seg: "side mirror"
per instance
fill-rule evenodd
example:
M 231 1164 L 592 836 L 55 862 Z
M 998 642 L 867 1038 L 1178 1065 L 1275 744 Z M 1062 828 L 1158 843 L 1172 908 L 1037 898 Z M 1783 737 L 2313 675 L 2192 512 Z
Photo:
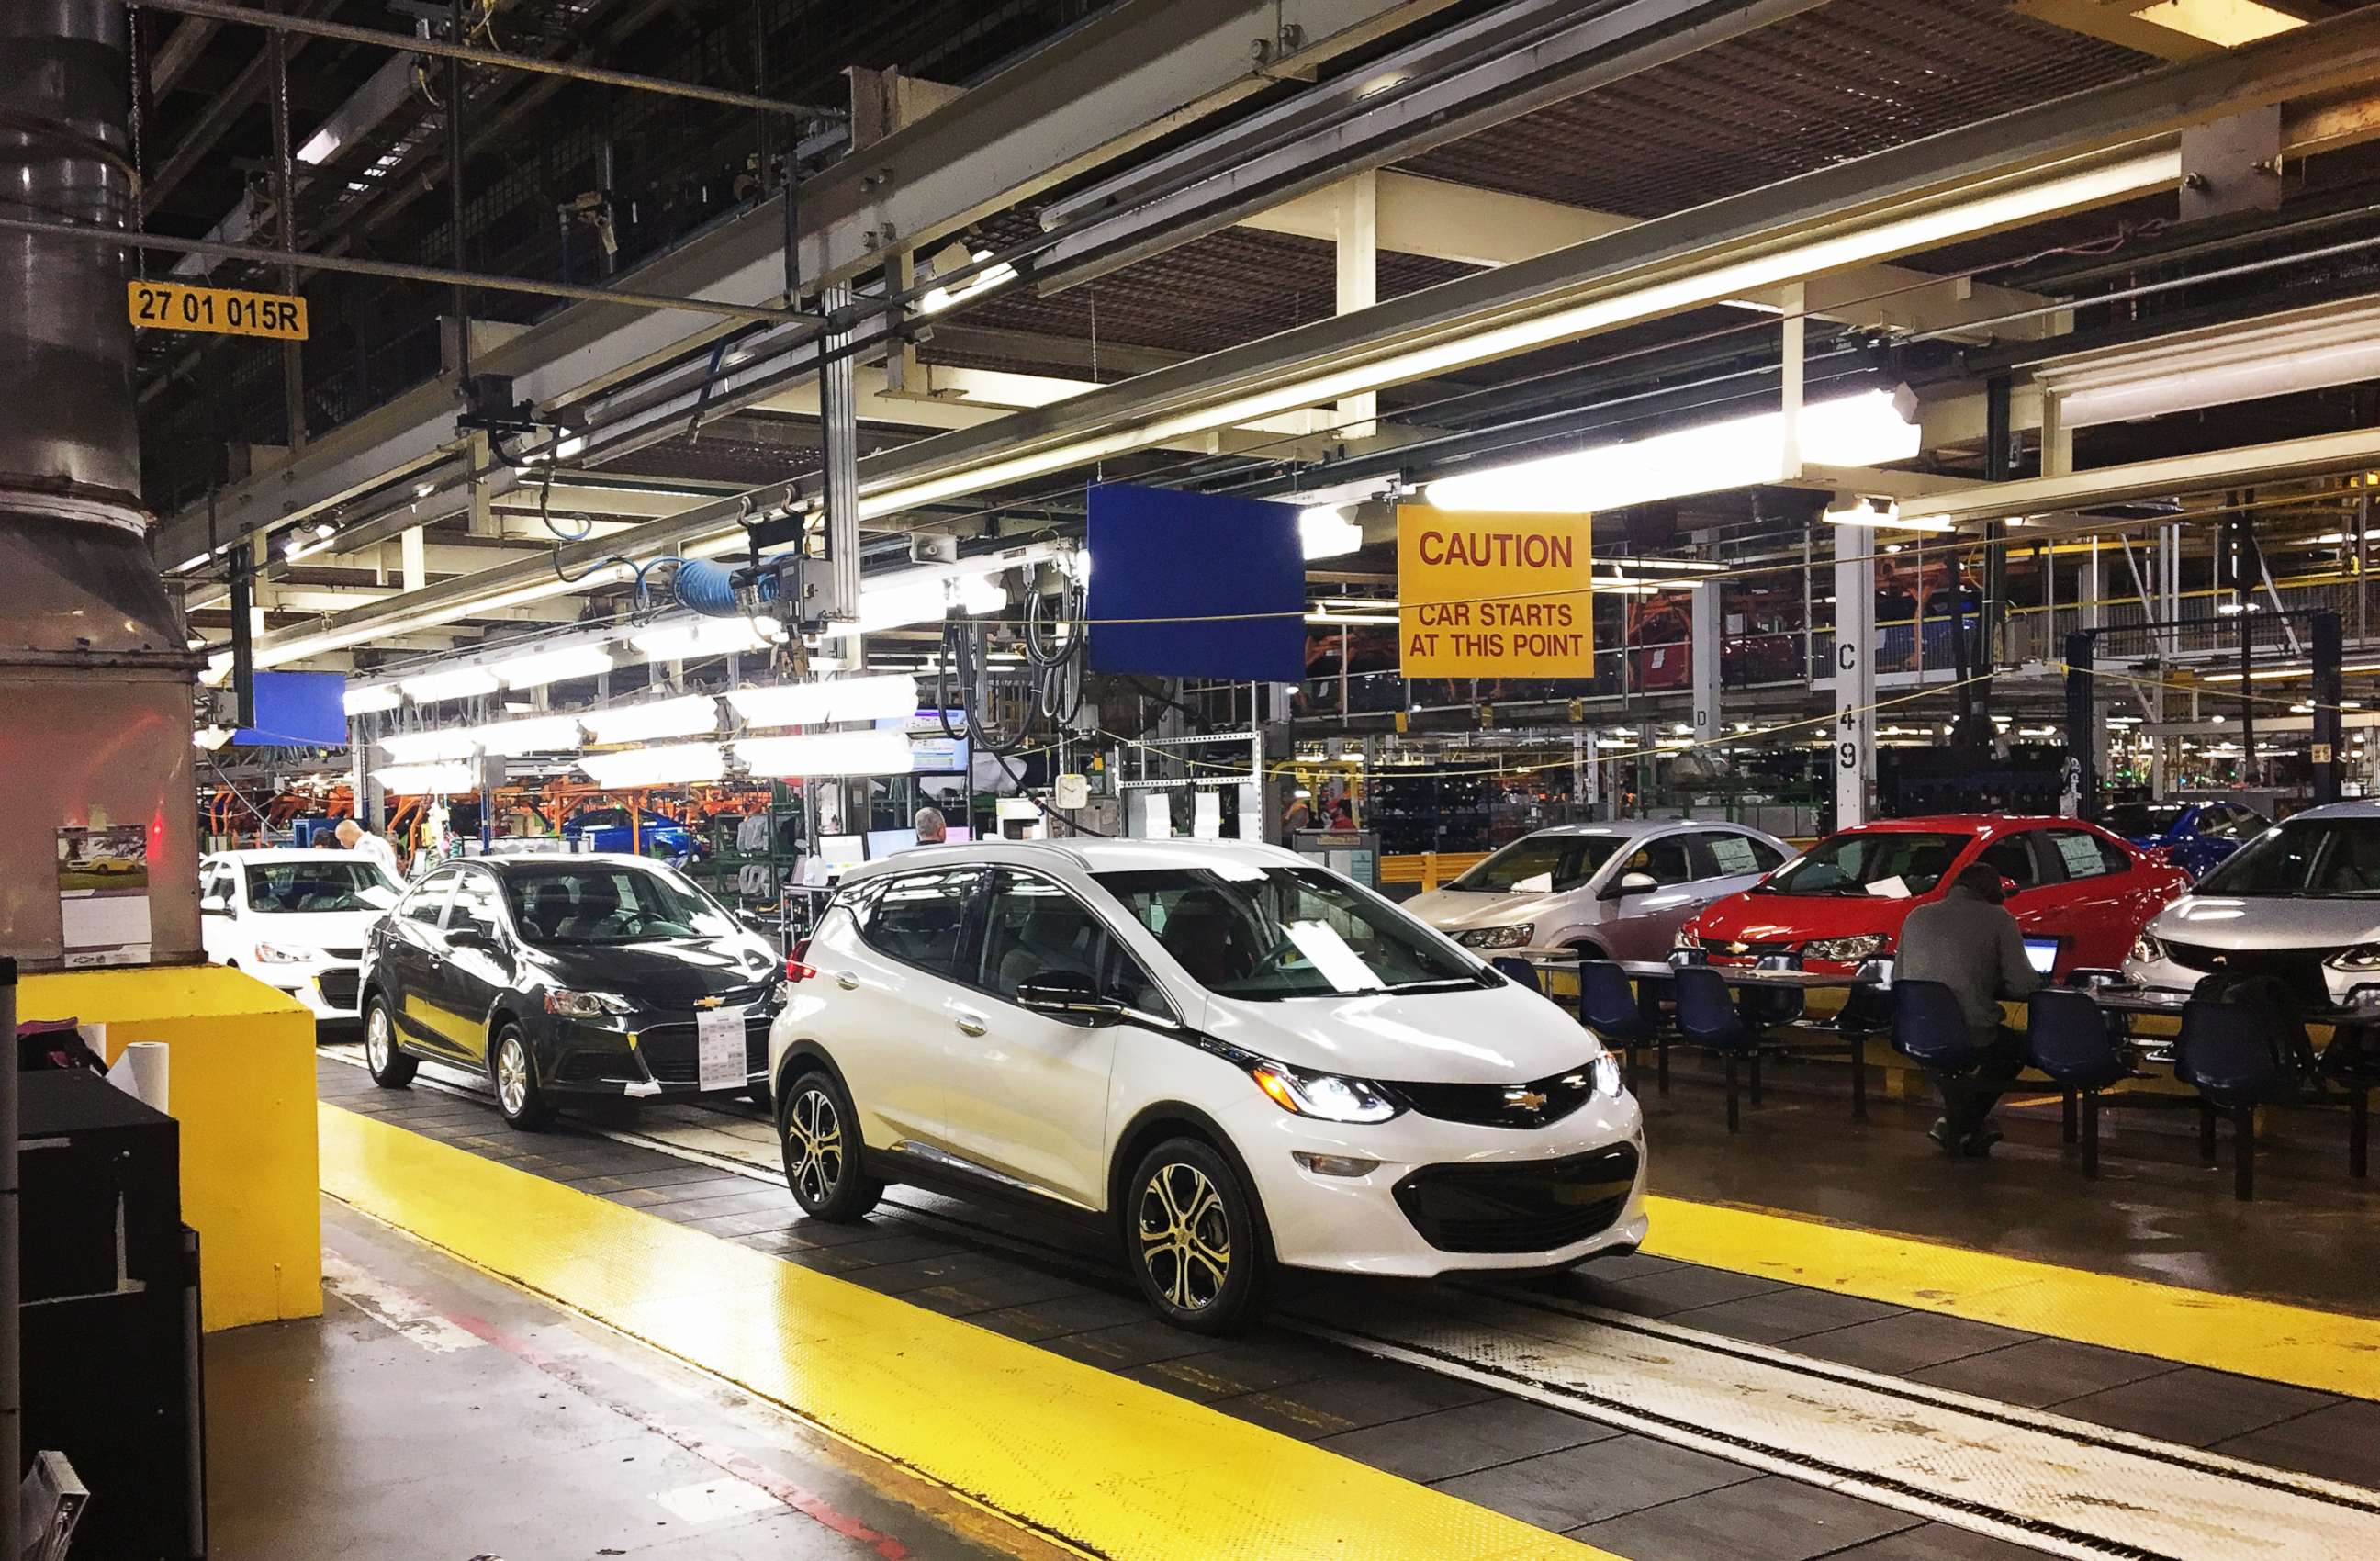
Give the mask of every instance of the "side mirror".
M 2011 877 L 2002 875 L 1999 881 L 2003 900 L 2014 897 L 2023 891 L 2021 886 Z
M 1649 874 L 1639 872 L 1625 873 L 1605 889 L 1603 898 L 1617 899 L 1631 895 L 1653 892 L 1661 887 L 1657 879 Z
M 199 908 L 201 915 L 227 915 L 231 914 L 231 907 L 227 902 L 219 900 L 201 900 Z
M 1095 1023 L 1115 1023 L 1124 1015 L 1123 1004 L 1100 995 L 1090 976 L 1076 972 L 1049 971 L 1020 982 L 1015 996 L 1019 1005 L 1031 1010 L 1063 1017 L 1087 1019 Z

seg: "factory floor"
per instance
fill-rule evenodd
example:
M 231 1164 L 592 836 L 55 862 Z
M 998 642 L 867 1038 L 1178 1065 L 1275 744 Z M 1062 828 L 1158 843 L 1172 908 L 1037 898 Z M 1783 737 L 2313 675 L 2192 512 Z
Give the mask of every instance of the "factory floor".
M 1288 1276 L 1260 1326 L 1220 1341 L 1163 1328 L 1075 1229 L 899 1189 L 859 1227 L 802 1221 L 777 1178 L 772 1131 L 757 1108 L 730 1102 L 574 1114 L 542 1135 L 504 1128 L 479 1081 L 429 1067 L 409 1091 L 379 1091 L 336 1044 L 318 1066 L 331 1296 L 324 1322 L 217 1335 L 208 1345 L 217 1555 L 557 1558 L 618 1555 L 905 1556 L 1075 1554 L 1169 1557 L 1840 1561 L 2017 1561 L 2034 1555 L 2363 1561 L 2380 1553 L 2380 1351 L 2372 1187 L 2350 1181 L 2328 1116 L 2274 1121 L 2257 1204 L 2233 1203 L 2228 1165 L 2204 1167 L 2185 1112 L 2112 1119 L 2102 1180 L 2082 1179 L 2050 1102 L 2012 1095 L 2006 1141 L 1987 1162 L 1944 1160 L 1923 1137 L 1929 1108 L 1880 1095 L 1854 1125 L 1838 1071 L 1779 1069 L 1740 1135 L 1725 1133 L 1717 1090 L 1682 1057 L 1669 1096 L 1645 1085 L 1656 1204 L 1646 1252 L 1549 1278 L 1443 1286 Z

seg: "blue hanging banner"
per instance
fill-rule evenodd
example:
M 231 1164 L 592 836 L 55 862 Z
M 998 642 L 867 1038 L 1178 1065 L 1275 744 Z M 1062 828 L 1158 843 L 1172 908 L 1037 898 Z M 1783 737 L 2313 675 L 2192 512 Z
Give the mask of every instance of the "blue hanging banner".
M 261 672 L 254 674 L 256 727 L 237 729 L 230 739 L 235 745 L 339 747 L 347 742 L 348 731 L 344 703 L 346 678 L 343 673 Z
M 1089 665 L 1093 672 L 1237 681 L 1296 682 L 1305 669 L 1305 564 L 1297 505 L 1121 484 L 1092 486 L 1087 503 Z

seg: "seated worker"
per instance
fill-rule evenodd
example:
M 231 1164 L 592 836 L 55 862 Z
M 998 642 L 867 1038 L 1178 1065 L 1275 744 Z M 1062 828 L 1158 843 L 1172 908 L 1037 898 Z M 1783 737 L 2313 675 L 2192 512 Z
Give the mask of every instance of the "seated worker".
M 1983 1057 L 1972 1074 L 1938 1077 L 1946 1115 L 1933 1125 L 1930 1135 L 1950 1153 L 1981 1156 L 2003 1135 L 1989 1119 L 1996 1104 L 2025 1062 L 2023 1037 L 2002 1023 L 2001 998 L 2022 999 L 2038 988 L 2042 981 L 2027 959 L 2020 927 L 2004 905 L 1999 874 L 1979 862 L 1961 870 L 1940 900 L 1912 908 L 1902 926 L 1893 979 L 1934 981 L 1954 992 Z

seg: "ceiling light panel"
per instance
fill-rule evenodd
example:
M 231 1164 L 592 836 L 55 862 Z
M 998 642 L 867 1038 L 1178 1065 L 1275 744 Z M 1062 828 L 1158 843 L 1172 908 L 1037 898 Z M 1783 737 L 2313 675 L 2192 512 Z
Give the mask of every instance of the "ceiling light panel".
M 613 753 L 582 755 L 576 762 L 596 785 L 610 789 L 720 780 L 724 775 L 724 754 L 716 743 L 697 743 L 632 749 Z
M 913 750 L 905 732 L 880 730 L 755 739 L 736 743 L 735 753 L 752 776 L 777 779 L 828 776 L 867 776 L 905 774 L 914 768 Z
M 766 687 L 744 687 L 728 691 L 724 698 L 747 724 L 766 727 L 822 724 L 830 721 L 868 720 L 913 715 L 918 708 L 916 679 L 904 673 Z
M 613 663 L 610 652 L 601 646 L 589 645 L 532 654 L 497 664 L 493 670 L 505 687 L 515 689 L 533 688 L 566 679 L 597 677 L 612 670 Z
M 719 725 L 717 700 L 710 695 L 696 695 L 586 712 L 576 719 L 597 743 L 628 743 L 714 732 Z

